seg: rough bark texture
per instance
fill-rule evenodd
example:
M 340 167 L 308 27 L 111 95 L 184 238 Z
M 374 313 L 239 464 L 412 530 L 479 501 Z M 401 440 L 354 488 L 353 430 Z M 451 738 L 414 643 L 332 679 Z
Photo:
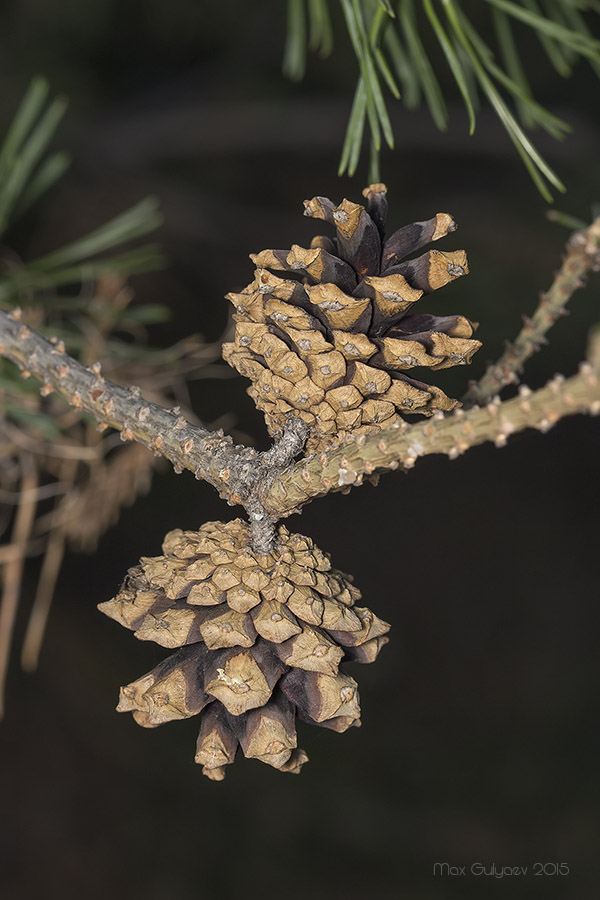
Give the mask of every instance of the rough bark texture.
M 110 426 L 119 431 L 123 441 L 136 441 L 172 462 L 176 473 L 188 469 L 199 479 L 208 481 L 230 505 L 242 504 L 248 512 L 252 528 L 253 545 L 262 552 L 268 552 L 273 540 L 274 524 L 258 502 L 256 487 L 269 481 L 301 451 L 308 433 L 306 424 L 293 416 L 289 417 L 281 438 L 264 454 L 240 445 L 234 446 L 232 439 L 220 431 L 212 432 L 204 427 L 191 424 L 181 416 L 178 408 L 168 409 L 144 399 L 136 386 L 125 388 L 103 378 L 99 362 L 87 368 L 68 355 L 62 342 L 45 339 L 21 323 L 19 309 L 10 313 L 0 310 L 0 354 L 18 365 L 24 377 L 35 377 L 42 381 L 41 394 L 46 395 L 55 392 L 74 408 L 92 416 L 98 421 L 100 430 Z
M 499 360 L 489 366 L 480 380 L 472 383 L 464 399 L 467 405 L 477 404 L 481 405 L 497 394 L 504 387 L 517 381 L 525 363 L 547 341 L 545 335 L 560 317 L 566 314 L 566 305 L 576 290 L 583 286 L 588 275 L 600 268 L 600 218 L 596 218 L 586 231 L 576 232 L 569 241 L 566 255 L 550 289 L 541 295 L 539 304 L 532 317 L 524 317 L 524 326 L 514 342 L 507 342 L 505 351 Z
M 137 387 L 123 388 L 102 378 L 99 363 L 87 368 L 69 357 L 60 341 L 42 339 L 20 321 L 20 311 L 0 312 L 0 353 L 18 365 L 24 377 L 39 377 L 43 396 L 55 391 L 76 409 L 94 416 L 101 428 L 119 429 L 122 439 L 136 441 L 170 460 L 178 473 L 185 468 L 212 484 L 230 505 L 244 505 L 250 522 L 207 523 L 197 532 L 172 531 L 165 539 L 163 557 L 145 558 L 131 571 L 118 595 L 100 608 L 143 640 L 151 640 L 175 652 L 150 672 L 122 689 L 118 709 L 131 712 L 140 726 L 151 727 L 200 714 L 202 723 L 195 756 L 209 778 L 220 781 L 240 745 L 244 754 L 296 774 L 308 757 L 296 747 L 295 718 L 340 732 L 361 722 L 357 683 L 339 668 L 343 661 L 371 663 L 387 640 L 388 625 L 367 609 L 354 605 L 361 596 L 347 577 L 335 571 L 309 538 L 291 534 L 276 521 L 295 512 L 311 499 L 335 490 L 345 491 L 386 470 L 410 469 L 420 457 L 439 452 L 453 458 L 488 440 L 502 448 L 510 435 L 531 427 L 545 432 L 565 415 L 584 412 L 600 414 L 600 335 L 592 340 L 587 362 L 568 380 L 559 375 L 535 393 L 521 386 L 518 396 L 504 402 L 492 393 L 512 381 L 588 272 L 599 266 L 600 220 L 571 239 L 566 259 L 554 285 L 516 341 L 468 394 L 467 400 L 487 403 L 446 414 L 439 408 L 427 422 L 409 426 L 398 414 L 356 428 L 345 407 L 336 418 L 336 432 L 321 450 L 294 462 L 316 432 L 303 410 L 283 407 L 276 426 L 282 435 L 268 452 L 260 453 L 186 421 L 179 412 L 145 401 Z M 314 198 L 311 214 L 334 219 L 338 228 L 336 271 L 345 278 L 350 268 L 345 259 L 362 260 L 366 273 L 383 255 L 389 268 L 424 237 L 434 239 L 439 219 L 400 230 L 381 247 L 377 221 L 355 204 L 330 209 L 324 198 Z M 362 417 L 371 408 L 373 391 L 389 391 L 392 378 L 381 361 L 372 368 L 354 361 L 345 370 L 353 381 L 334 388 L 351 407 L 353 390 L 358 394 Z M 431 253 L 405 264 L 401 275 L 435 289 L 452 273 L 447 257 L 439 270 Z M 447 319 L 447 332 L 436 326 L 429 336 L 412 342 L 416 355 L 423 346 L 452 358 L 458 347 L 436 339 L 471 340 L 451 333 L 460 323 Z M 305 363 L 284 351 L 282 374 L 303 380 Z M 325 348 L 327 373 L 309 358 L 311 378 L 331 377 L 336 352 Z M 389 292 L 375 294 L 373 322 L 388 315 Z M 303 267 L 334 265 L 322 245 Z M 384 358 L 394 342 L 411 343 L 388 332 L 379 349 Z M 3 610 L 12 610 L 10 579 L 6 580 Z M 273 334 L 267 333 L 264 358 L 270 365 Z M 277 257 L 274 261 L 298 268 L 293 259 Z M 322 286 L 307 284 L 311 298 Z M 241 337 L 239 353 L 252 344 Z M 439 235 L 451 229 L 444 218 Z M 363 339 L 379 340 L 377 329 Z M 324 312 L 332 313 L 329 297 Z M 358 329 L 351 339 L 360 344 Z M 300 349 L 307 332 L 298 339 Z
M 360 485 L 366 477 L 385 470 L 401 468 L 408 471 L 419 458 L 433 454 L 444 454 L 453 459 L 475 446 L 488 441 L 494 442 L 497 447 L 504 447 L 509 436 L 528 428 L 535 428 L 545 433 L 563 417 L 577 413 L 599 414 L 600 410 L 600 369 L 598 364 L 583 363 L 578 374 L 568 379 L 558 375 L 543 388 L 533 392 L 523 386 L 515 398 L 502 402 L 497 397 L 484 408 L 473 408 L 466 412 L 459 409 L 449 416 L 440 415 L 425 424 L 410 426 L 394 422 L 384 433 L 367 436 L 349 436 L 344 445 L 322 453 L 318 456 L 297 462 L 273 483 L 263 498 L 264 506 L 272 516 L 283 516 L 295 511 L 314 497 Z
M 60 342 L 46 340 L 22 324 L 18 309 L 9 314 L 0 310 L 0 353 L 18 365 L 25 377 L 33 376 L 41 379 L 43 395 L 55 391 L 70 405 L 97 418 L 100 428 L 112 427 L 120 431 L 123 440 L 135 440 L 170 460 L 178 473 L 185 468 L 212 484 L 231 505 L 242 504 L 248 513 L 253 547 L 260 553 L 270 552 L 274 545 L 276 520 L 293 512 L 314 497 L 361 484 L 365 477 L 386 469 L 411 468 L 419 457 L 440 452 L 453 458 L 481 442 L 492 441 L 500 448 L 510 435 L 529 427 L 545 431 L 566 414 L 598 411 L 600 400 L 598 352 L 593 351 L 589 362 L 571 379 L 557 378 L 533 394 L 524 386 L 517 398 L 502 402 L 495 396 L 482 410 L 474 406 L 445 416 L 439 411 L 428 423 L 412 425 L 397 420 L 378 434 L 349 436 L 341 445 L 294 463 L 308 436 L 308 425 L 290 412 L 282 437 L 265 453 L 234 445 L 229 437 L 189 423 L 174 411 L 143 400 L 137 387 L 123 388 L 101 377 L 99 363 L 87 368 L 68 356 Z M 489 392 L 514 380 L 517 371 L 533 351 L 570 296 L 580 286 L 584 277 L 599 265 L 600 218 L 587 229 L 574 235 L 567 246 L 567 255 L 553 287 L 514 345 L 467 396 L 489 398 Z

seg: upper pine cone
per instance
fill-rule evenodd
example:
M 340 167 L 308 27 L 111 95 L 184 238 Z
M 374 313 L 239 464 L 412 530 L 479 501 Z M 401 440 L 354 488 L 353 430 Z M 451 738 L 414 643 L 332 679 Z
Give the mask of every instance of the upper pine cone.
M 439 388 L 407 376 L 406 371 L 418 366 L 436 370 L 469 363 L 481 343 L 471 338 L 475 326 L 461 315 L 440 316 L 412 313 L 413 305 L 423 296 L 469 272 L 464 250 L 445 252 L 433 248 L 414 259 L 405 258 L 456 229 L 455 222 L 447 212 L 401 228 L 385 240 L 387 189 L 382 183 L 365 188 L 366 207 L 344 199 L 337 207 L 327 198 L 317 197 L 305 202 L 305 215 L 327 221 L 336 228 L 336 239 L 317 235 L 308 250 L 294 244 L 290 250 L 266 250 L 250 257 L 257 266 L 254 281 L 239 294 L 226 295 L 236 308 L 234 342 L 223 345 L 223 358 L 254 383 L 247 391 L 264 414 L 271 435 L 282 430 L 289 412 L 298 415 L 313 428 L 306 449 L 312 453 L 340 438 L 344 432 L 372 432 L 391 424 L 400 412 L 430 415 L 436 410 L 450 410 L 458 404 Z M 284 278 L 276 277 L 271 270 L 285 274 Z

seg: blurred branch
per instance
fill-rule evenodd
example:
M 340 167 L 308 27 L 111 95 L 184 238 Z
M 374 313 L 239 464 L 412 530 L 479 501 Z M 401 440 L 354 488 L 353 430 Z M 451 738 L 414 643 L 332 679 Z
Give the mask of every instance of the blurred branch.
M 37 503 L 35 495 L 38 475 L 32 460 L 25 457 L 23 461 L 23 476 L 21 486 L 21 497 L 10 542 L 16 553 L 4 563 L 2 572 L 3 588 L 0 609 L 0 720 L 4 713 L 4 688 L 8 666 L 10 649 L 19 600 L 22 573 L 27 551 L 27 546 L 34 520 Z
M 32 672 L 36 669 L 56 584 L 60 571 L 65 550 L 66 538 L 63 528 L 54 528 L 51 532 L 48 539 L 35 595 L 27 626 L 22 648 L 21 663 L 25 671 Z M 72 485 L 75 479 L 77 463 L 73 460 L 62 460 L 60 475 Z
M 480 380 L 471 384 L 464 398 L 469 405 L 485 403 L 506 386 L 519 380 L 519 375 L 526 361 L 546 342 L 545 335 L 560 317 L 565 314 L 565 308 L 575 291 L 584 285 L 587 276 L 600 268 L 600 216 L 589 227 L 573 234 L 567 245 L 567 253 L 550 289 L 541 295 L 540 302 L 532 317 L 524 317 L 524 325 L 514 343 L 507 342 L 505 351 L 497 362 L 489 366 Z

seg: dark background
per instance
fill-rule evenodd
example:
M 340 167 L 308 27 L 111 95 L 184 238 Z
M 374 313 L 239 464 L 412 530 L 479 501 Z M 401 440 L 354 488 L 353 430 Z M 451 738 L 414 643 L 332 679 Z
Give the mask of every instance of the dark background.
M 11 667 L 6 718 L 1 727 L 1 896 L 7 900 L 240 897 L 333 898 L 563 898 L 591 900 L 600 889 L 598 735 L 600 685 L 597 603 L 598 421 L 583 417 L 565 420 L 545 437 L 533 431 L 514 437 L 502 452 L 486 445 L 457 460 L 426 458 L 408 475 L 388 474 L 379 485 L 319 500 L 288 524 L 312 536 L 342 570 L 352 571 L 368 605 L 393 625 L 392 640 L 374 666 L 359 668 L 364 725 L 343 735 L 300 726 L 301 743 L 312 759 L 298 778 L 240 758 L 221 784 L 208 782 L 193 763 L 196 719 L 148 732 L 114 711 L 119 686 L 149 670 L 165 651 L 140 642 L 96 611 L 140 555 L 158 554 L 163 533 L 235 514 L 188 474 L 157 476 L 150 494 L 125 513 L 93 557 L 68 556 L 58 589 L 39 672 L 32 678 Z M 358 199 L 367 173 L 350 182 L 335 175 L 356 70 L 345 35 L 338 31 L 339 54 L 327 63 L 312 58 L 305 83 L 291 86 L 280 74 L 285 5 L 271 0 L 210 4 L 189 0 L 57 0 L 5 0 L 0 6 L 0 119 L 5 127 L 31 75 L 40 72 L 72 101 L 58 144 L 74 151 L 74 167 L 15 237 L 19 252 L 31 255 L 72 239 L 151 192 L 160 196 L 166 220 L 160 236 L 172 263 L 166 272 L 134 279 L 140 302 L 160 301 L 172 307 L 173 319 L 152 336 L 165 344 L 197 330 L 216 340 L 227 322 L 225 293 L 250 281 L 249 252 L 309 240 L 312 224 L 301 216 L 303 199 L 317 194 Z M 398 150 L 383 157 L 382 175 L 390 190 L 392 227 L 450 209 L 462 229 L 446 246 L 468 249 L 472 274 L 435 298 L 441 309 L 478 319 L 484 345 L 469 374 L 475 378 L 518 328 L 558 266 L 566 232 L 545 219 L 545 207 L 496 119 L 484 109 L 474 139 L 466 136 L 466 116 L 456 101 L 448 134 L 441 137 L 426 114 L 393 109 Z M 570 189 L 557 206 L 585 219 L 600 194 L 598 83 L 582 65 L 570 82 L 559 81 L 534 42 L 525 38 L 526 55 L 540 98 L 574 124 L 574 134 L 563 144 L 536 139 Z M 526 381 L 535 388 L 558 370 L 570 375 L 583 355 L 588 328 L 599 318 L 597 277 L 553 330 L 551 342 L 528 366 Z M 238 378 L 200 383 L 192 389 L 196 413 L 207 422 L 233 410 L 237 429 L 267 446 L 265 427 Z M 434 862 L 530 867 L 525 877 L 433 877 Z M 532 876 L 535 862 L 569 864 L 569 876 Z M 461 393 L 467 372 L 442 373 L 442 387 Z M 33 563 L 24 587 L 22 632 L 37 570 Z

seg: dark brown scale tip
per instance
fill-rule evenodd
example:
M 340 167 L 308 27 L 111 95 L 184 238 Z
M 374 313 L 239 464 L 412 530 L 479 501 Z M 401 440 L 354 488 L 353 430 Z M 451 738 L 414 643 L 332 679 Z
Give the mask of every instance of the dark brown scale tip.
M 360 279 L 369 274 L 374 275 L 379 273 L 381 257 L 381 238 L 378 228 L 364 207 L 344 199 L 334 210 L 333 215 L 337 232 L 337 240 L 340 257 L 350 264 Z
M 412 287 L 427 293 L 439 289 L 457 278 L 469 273 L 468 263 L 465 251 L 461 250 L 448 252 L 432 249 L 418 257 L 387 269 L 386 274 L 401 274 Z
M 370 185 L 363 190 L 362 194 L 366 201 L 366 208 L 367 212 L 376 226 L 379 232 L 382 242 L 384 237 L 388 210 L 387 193 L 387 189 L 385 184 L 380 183 Z
M 304 215 L 311 218 L 321 219 L 333 225 L 335 223 L 333 215 L 334 208 L 334 204 L 329 198 L 318 196 L 304 201 Z
M 392 235 L 384 244 L 382 255 L 382 271 L 386 271 L 391 267 L 396 265 L 411 254 L 419 250 L 431 242 L 436 241 L 457 229 L 457 224 L 449 213 L 438 213 L 429 220 L 412 223 L 401 228 Z
M 202 716 L 201 725 L 196 748 L 195 762 L 203 766 L 203 774 L 215 780 L 221 780 L 224 776 L 224 767 L 234 762 L 238 744 L 238 740 L 231 726 L 229 718 L 223 706 L 217 701 L 213 701 Z

